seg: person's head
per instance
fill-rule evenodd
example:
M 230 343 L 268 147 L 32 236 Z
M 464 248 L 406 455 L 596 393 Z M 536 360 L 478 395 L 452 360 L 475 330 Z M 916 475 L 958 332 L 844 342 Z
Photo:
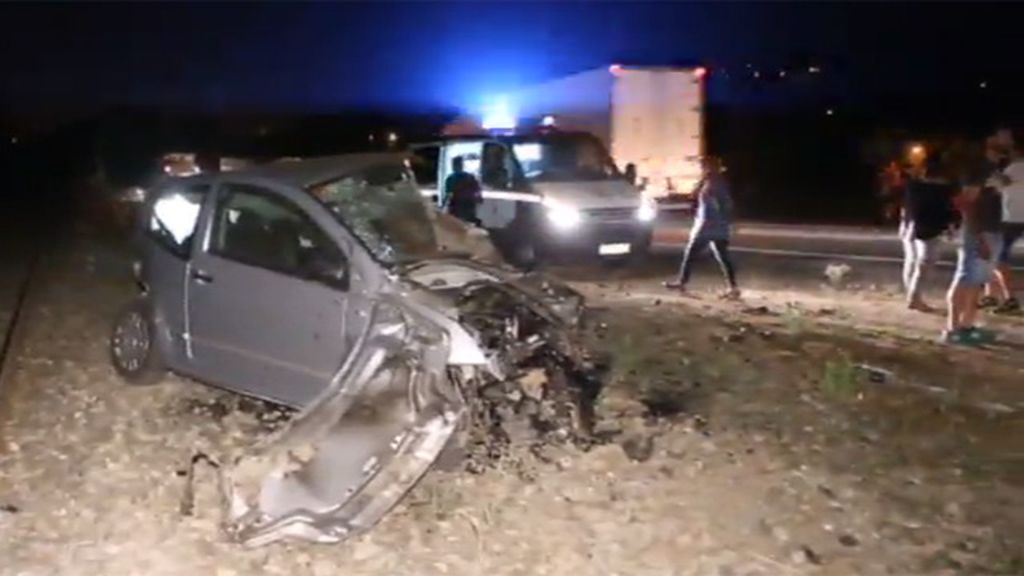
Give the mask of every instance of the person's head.
M 722 170 L 722 165 L 720 159 L 717 157 L 708 155 L 701 158 L 701 166 L 705 175 L 719 174 Z
M 923 170 L 924 172 L 924 176 L 930 178 L 939 178 L 944 176 L 943 169 L 943 164 L 940 155 L 936 153 L 932 153 L 927 156 L 924 162 Z
M 464 160 L 460 155 L 452 159 L 452 170 L 456 173 L 460 173 L 464 172 Z
M 624 177 L 632 184 L 636 184 L 637 172 L 636 165 L 631 162 L 626 164 L 623 173 Z

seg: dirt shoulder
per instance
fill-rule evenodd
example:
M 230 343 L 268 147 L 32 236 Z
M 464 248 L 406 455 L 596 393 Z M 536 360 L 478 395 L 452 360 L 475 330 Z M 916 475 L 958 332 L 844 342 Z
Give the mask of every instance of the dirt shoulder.
M 596 306 L 592 344 L 610 355 L 610 374 L 599 404 L 599 430 L 609 441 L 585 452 L 569 447 L 530 452 L 482 474 L 432 472 L 373 532 L 340 546 L 284 545 L 245 551 L 221 538 L 210 470 L 199 471 L 196 515 L 181 515 L 185 465 L 196 452 L 212 453 L 251 441 L 264 425 L 262 412 L 237 397 L 174 376 L 153 388 L 126 388 L 107 362 L 107 328 L 114 311 L 131 295 L 131 283 L 120 257 L 85 243 L 47 262 L 13 375 L 0 462 L 0 574 L 350 574 L 354 575 L 497 574 L 622 574 L 743 576 L 789 574 L 1021 574 L 1024 430 L 1021 415 L 1021 361 L 1010 349 L 953 352 L 924 341 L 862 328 L 838 311 L 789 312 L 784 298 L 748 302 L 747 307 L 645 296 L 652 288 L 584 286 Z

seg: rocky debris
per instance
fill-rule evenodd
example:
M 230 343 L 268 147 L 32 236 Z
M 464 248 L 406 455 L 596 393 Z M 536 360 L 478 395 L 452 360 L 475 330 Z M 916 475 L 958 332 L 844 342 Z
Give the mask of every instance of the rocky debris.
M 846 547 L 855 547 L 861 544 L 859 540 L 854 534 L 844 533 L 838 537 L 838 542 L 842 545 Z
M 824 272 L 824 275 L 832 287 L 843 287 L 852 271 L 852 267 L 844 263 L 831 263 L 826 265 Z
M 627 438 L 621 442 L 621 446 L 625 454 L 632 460 L 636 462 L 645 462 L 653 456 L 655 445 L 654 437 L 650 435 L 643 435 L 641 436 L 635 435 Z

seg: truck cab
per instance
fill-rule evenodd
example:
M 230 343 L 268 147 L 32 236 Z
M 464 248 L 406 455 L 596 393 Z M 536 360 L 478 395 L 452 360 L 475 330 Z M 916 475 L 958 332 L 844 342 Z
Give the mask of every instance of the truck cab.
M 620 258 L 643 254 L 648 250 L 656 211 L 654 203 L 642 195 L 615 166 L 601 141 L 588 133 L 539 130 L 523 133 L 450 136 L 437 141 L 412 146 L 413 166 L 423 194 L 430 197 L 442 209 L 445 205 L 444 183 L 452 171 L 452 160 L 462 157 L 465 170 L 475 176 L 481 184 L 483 200 L 476 215 L 504 255 L 516 264 L 531 264 L 562 255 L 573 255 Z

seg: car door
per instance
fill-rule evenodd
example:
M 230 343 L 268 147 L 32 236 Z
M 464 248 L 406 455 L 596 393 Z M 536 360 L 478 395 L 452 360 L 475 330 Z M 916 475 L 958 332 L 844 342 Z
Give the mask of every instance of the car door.
M 185 308 L 186 274 L 202 207 L 211 186 L 206 182 L 182 182 L 168 185 L 155 190 L 148 202 L 141 225 L 140 259 L 142 264 L 141 279 L 146 286 L 158 330 L 165 332 L 157 341 L 167 346 L 160 354 L 174 369 L 188 369 L 180 364 L 185 358 L 185 335 L 187 331 Z
M 421 144 L 411 147 L 410 166 L 414 173 L 418 187 L 422 196 L 426 198 L 437 207 L 440 203 L 441 172 L 440 162 L 441 158 L 441 144 Z
M 332 221 L 313 200 L 289 189 L 229 181 L 221 183 L 205 231 L 205 242 L 195 252 L 189 275 L 188 311 L 194 367 L 201 376 L 237 391 L 295 406 L 305 406 L 322 391 L 344 358 L 348 258 L 323 227 Z

